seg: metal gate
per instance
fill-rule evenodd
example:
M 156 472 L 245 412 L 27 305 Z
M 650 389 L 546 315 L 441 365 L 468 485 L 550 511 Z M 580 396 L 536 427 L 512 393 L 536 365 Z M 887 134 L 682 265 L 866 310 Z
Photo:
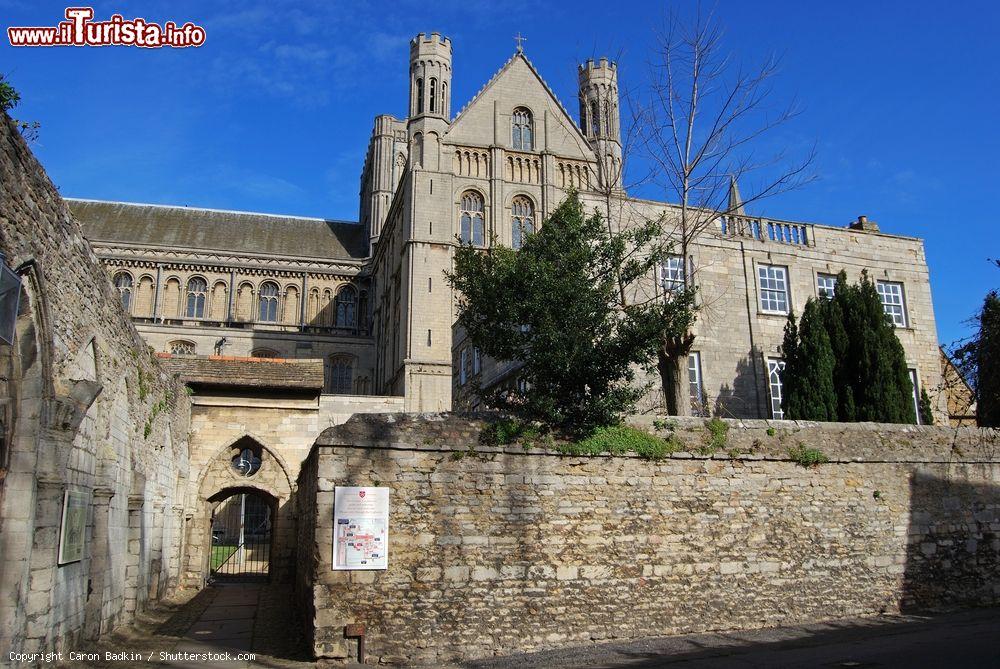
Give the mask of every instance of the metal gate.
M 213 512 L 211 527 L 212 545 L 211 549 L 210 568 L 211 576 L 265 576 L 269 573 L 272 526 L 271 521 L 271 506 L 265 497 L 252 493 L 238 493 L 223 500 Z

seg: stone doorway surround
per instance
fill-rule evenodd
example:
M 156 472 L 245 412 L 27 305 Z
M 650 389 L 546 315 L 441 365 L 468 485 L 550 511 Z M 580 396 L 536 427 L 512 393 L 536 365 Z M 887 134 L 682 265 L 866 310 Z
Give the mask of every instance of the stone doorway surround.
M 213 513 L 225 500 L 238 493 L 249 493 L 261 495 L 271 503 L 270 579 L 283 583 L 290 579 L 294 568 L 295 536 L 295 520 L 291 504 L 293 488 L 286 464 L 278 454 L 253 435 L 245 435 L 220 448 L 205 468 L 197 485 L 197 494 L 191 506 L 193 511 L 188 518 L 188 537 L 183 583 L 185 587 L 200 588 L 207 583 L 211 573 L 212 519 Z M 260 462 L 259 470 L 247 477 L 234 466 L 234 459 L 249 446 L 259 454 Z

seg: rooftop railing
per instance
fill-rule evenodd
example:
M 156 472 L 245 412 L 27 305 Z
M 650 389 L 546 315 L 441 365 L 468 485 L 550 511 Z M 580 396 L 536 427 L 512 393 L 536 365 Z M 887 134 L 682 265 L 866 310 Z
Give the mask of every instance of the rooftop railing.
M 728 237 L 753 239 L 758 241 L 803 246 L 814 246 L 813 226 L 810 224 L 775 221 L 759 218 L 739 216 L 729 216 L 720 218 L 722 235 Z

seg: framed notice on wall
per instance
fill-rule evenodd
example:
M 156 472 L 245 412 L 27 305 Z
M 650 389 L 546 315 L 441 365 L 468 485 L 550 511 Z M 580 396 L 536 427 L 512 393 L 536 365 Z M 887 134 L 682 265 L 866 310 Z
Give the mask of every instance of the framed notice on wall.
M 58 564 L 62 565 L 82 560 L 84 551 L 87 521 L 87 513 L 89 505 L 89 494 L 81 491 L 65 490 L 59 539 L 58 558 Z
M 385 487 L 335 487 L 333 566 L 333 570 L 385 570 L 388 566 L 389 489 Z

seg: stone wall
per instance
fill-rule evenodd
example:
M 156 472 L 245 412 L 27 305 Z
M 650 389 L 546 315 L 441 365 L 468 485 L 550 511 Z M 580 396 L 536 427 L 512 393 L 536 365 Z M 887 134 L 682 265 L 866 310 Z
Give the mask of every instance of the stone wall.
M 79 226 L 6 114 L 0 114 L 0 249 L 23 280 L 14 346 L 0 346 L 0 648 L 14 652 L 75 650 L 82 638 L 93 638 L 133 619 L 136 613 L 168 593 L 177 582 L 184 539 L 183 490 L 188 473 L 187 446 L 189 404 L 183 390 L 160 368 L 133 326 Z M 84 494 L 86 516 L 82 559 L 66 562 L 58 558 L 64 496 L 67 491 Z
M 995 432 L 930 427 L 749 421 L 730 421 L 725 444 L 706 456 L 712 435 L 701 419 L 680 419 L 674 431 L 686 449 L 657 462 L 631 457 L 577 457 L 519 447 L 491 448 L 479 445 L 480 421 L 451 415 L 396 415 L 357 417 L 322 434 L 299 480 L 300 554 L 298 592 L 314 624 L 314 650 L 320 658 L 343 659 L 356 653 L 356 643 L 344 639 L 344 624 L 365 623 L 368 654 L 385 662 L 439 662 L 614 639 L 714 630 L 743 629 L 954 605 L 996 604 L 1000 599 L 1000 436 Z M 334 488 L 339 485 L 379 485 L 391 487 L 389 570 L 382 572 L 333 572 L 332 563 Z M 804 445 L 820 449 L 831 462 L 807 469 L 791 459 L 788 451 Z M 316 529 L 303 528 L 310 517 Z

